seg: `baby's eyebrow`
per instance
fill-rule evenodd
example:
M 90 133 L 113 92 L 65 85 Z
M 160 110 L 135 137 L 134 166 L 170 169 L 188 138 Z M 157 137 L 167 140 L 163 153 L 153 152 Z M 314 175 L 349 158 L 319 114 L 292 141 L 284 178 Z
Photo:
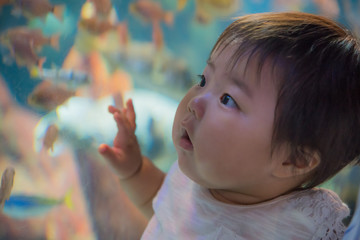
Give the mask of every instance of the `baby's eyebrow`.
M 253 95 L 251 90 L 249 86 L 243 81 L 237 77 L 231 75 L 230 80 L 239 88 L 251 99 Z M 215 70 L 215 65 L 213 61 L 209 58 L 206 62 L 211 69 Z
M 243 81 L 238 78 L 232 76 L 231 78 L 230 78 L 233 83 L 239 88 L 251 99 L 252 99 L 253 94 L 249 86 Z
M 208 66 L 209 65 L 213 70 L 215 67 L 215 66 L 213 62 L 209 57 L 206 62 Z

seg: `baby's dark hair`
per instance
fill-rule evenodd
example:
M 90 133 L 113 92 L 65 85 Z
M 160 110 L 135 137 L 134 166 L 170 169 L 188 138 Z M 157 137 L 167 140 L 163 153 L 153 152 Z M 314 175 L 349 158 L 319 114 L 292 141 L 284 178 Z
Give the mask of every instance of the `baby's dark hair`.
M 308 181 L 302 185 L 303 189 L 317 186 L 333 176 L 350 163 L 359 163 L 360 145 L 360 45 L 358 39 L 346 29 L 335 22 L 326 18 L 311 14 L 296 12 L 288 13 L 267 13 L 253 14 L 240 17 L 227 27 L 216 42 L 211 54 L 218 50 L 222 51 L 230 44 L 237 47 L 229 64 L 233 69 L 240 58 L 248 56 L 248 60 L 256 58 L 260 73 L 265 61 L 270 61 L 274 70 L 280 73 L 280 77 L 274 81 L 278 90 L 278 97 L 275 112 L 274 126 L 272 142 L 273 150 L 283 144 L 289 145 L 291 150 L 289 158 L 296 165 L 306 163 L 309 156 L 318 155 L 321 160 Z

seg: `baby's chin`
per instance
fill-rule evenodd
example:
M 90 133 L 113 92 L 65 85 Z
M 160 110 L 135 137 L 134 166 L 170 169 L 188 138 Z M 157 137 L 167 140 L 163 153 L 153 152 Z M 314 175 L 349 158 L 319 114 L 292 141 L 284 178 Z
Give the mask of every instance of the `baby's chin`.
M 180 156 L 179 155 L 181 154 L 178 154 L 178 163 L 180 171 L 187 177 L 191 180 L 197 183 L 197 179 L 194 175 L 193 171 L 190 170 L 189 166 L 186 165 L 185 161 L 182 161 L 182 157 Z
M 211 188 L 211 184 L 210 184 L 204 179 L 195 171 L 194 172 L 194 168 L 190 168 L 187 166 L 183 164 L 182 163 L 180 159 L 178 162 L 180 171 L 187 177 L 192 181 L 201 186 L 205 188 Z

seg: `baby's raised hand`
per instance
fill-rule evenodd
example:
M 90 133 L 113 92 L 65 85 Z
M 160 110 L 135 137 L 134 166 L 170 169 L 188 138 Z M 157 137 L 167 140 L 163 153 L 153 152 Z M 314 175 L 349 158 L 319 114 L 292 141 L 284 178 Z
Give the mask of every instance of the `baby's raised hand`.
M 105 157 L 112 165 L 117 171 L 121 179 L 125 179 L 129 178 L 135 174 L 140 168 L 142 163 L 142 157 L 139 145 L 136 138 L 135 133 L 136 126 L 135 121 L 136 116 L 131 98 L 126 103 L 126 108 L 118 109 L 110 105 L 108 109 L 111 114 L 112 113 L 117 125 L 118 131 L 116 136 L 113 142 L 113 148 L 105 144 L 101 144 L 98 149 L 101 155 Z

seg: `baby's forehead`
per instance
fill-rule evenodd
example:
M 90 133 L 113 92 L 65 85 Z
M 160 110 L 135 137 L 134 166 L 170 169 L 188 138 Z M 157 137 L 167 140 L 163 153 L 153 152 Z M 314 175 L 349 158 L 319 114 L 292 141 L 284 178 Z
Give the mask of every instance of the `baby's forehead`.
M 222 63 L 221 65 L 225 66 L 225 71 L 233 75 L 243 75 L 240 77 L 244 77 L 248 74 L 255 75 L 259 83 L 265 74 L 266 78 L 273 77 L 277 79 L 282 76 L 283 62 L 277 57 L 268 55 L 260 48 L 253 47 L 245 49 L 241 46 L 241 41 L 230 44 L 225 44 L 212 51 L 207 61 L 208 64 L 216 65 Z

